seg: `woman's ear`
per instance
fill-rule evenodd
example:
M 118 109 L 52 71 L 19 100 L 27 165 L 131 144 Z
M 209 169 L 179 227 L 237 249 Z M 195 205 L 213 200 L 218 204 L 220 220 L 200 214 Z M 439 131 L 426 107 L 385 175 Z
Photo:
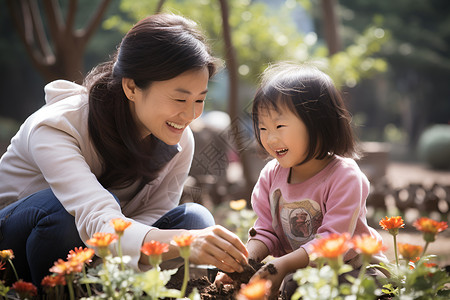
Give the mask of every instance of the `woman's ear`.
M 122 87 L 126 96 L 129 100 L 134 102 L 135 98 L 136 98 L 137 88 L 137 87 L 133 79 L 124 77 L 123 79 L 122 77 Z

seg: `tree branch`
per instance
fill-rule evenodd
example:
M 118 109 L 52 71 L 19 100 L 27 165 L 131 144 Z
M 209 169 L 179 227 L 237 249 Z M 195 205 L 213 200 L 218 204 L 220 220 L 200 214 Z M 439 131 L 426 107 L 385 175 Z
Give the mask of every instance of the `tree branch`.
M 71 32 L 74 30 L 75 18 L 78 4 L 78 0 L 70 0 L 66 18 L 66 24 L 65 28 L 67 33 Z
M 55 58 L 52 50 L 48 41 L 42 21 L 42 17 L 37 3 L 36 1 L 30 1 L 30 8 L 31 18 L 29 18 L 33 23 L 34 31 L 36 38 L 36 42 L 35 40 L 37 46 L 41 51 L 43 58 L 43 63 L 50 64 L 54 62 Z M 28 19 L 24 14 L 24 20 Z
M 85 45 L 89 40 L 95 31 L 98 27 L 107 8 L 111 0 L 103 0 L 102 2 L 95 13 L 91 18 L 84 30 L 81 30 L 80 38 L 82 45 Z
M 159 0 L 158 4 L 155 11 L 155 14 L 160 13 L 162 10 L 162 8 L 165 2 L 165 0 Z

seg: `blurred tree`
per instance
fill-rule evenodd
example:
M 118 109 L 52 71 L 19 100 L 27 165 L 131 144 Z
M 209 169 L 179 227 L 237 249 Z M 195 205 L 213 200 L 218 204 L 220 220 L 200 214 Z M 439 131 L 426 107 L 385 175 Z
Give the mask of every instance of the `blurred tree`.
M 248 117 L 244 113 L 253 94 L 242 95 L 243 87 L 249 84 L 254 87 L 259 75 L 269 63 L 281 60 L 303 61 L 314 60 L 333 77 L 338 85 L 353 86 L 362 78 L 384 70 L 386 66 L 383 60 L 372 58 L 388 35 L 378 33 L 379 28 L 370 25 L 362 35 L 356 35 L 354 44 L 341 51 L 337 27 L 338 21 L 335 15 L 336 0 L 323 0 L 319 3 L 304 0 L 270 1 L 230 0 L 205 0 L 187 1 L 183 0 L 151 1 L 144 2 L 127 0 L 122 0 L 120 7 L 131 20 L 139 20 L 157 7 L 156 11 L 167 11 L 182 14 L 200 23 L 212 43 L 214 52 L 225 59 L 228 78 L 228 112 L 232 121 L 232 130 L 241 158 L 247 187 L 252 187 L 253 183 L 250 179 L 250 167 L 242 155 L 245 149 L 240 148 L 245 137 L 248 141 L 249 136 L 242 136 L 244 123 Z M 321 8 L 327 14 L 320 19 L 326 21 L 328 43 L 319 40 L 315 32 L 303 32 L 295 21 L 295 13 Z M 113 16 L 104 23 L 107 28 L 119 28 L 123 33 L 132 25 L 118 16 Z
M 78 0 L 70 0 L 67 5 L 65 21 L 63 15 L 63 10 L 57 0 L 43 0 L 40 6 L 38 1 L 30 0 L 7 0 L 8 7 L 16 28 L 34 65 L 48 82 L 53 80 L 62 78 L 81 83 L 84 77 L 83 70 L 83 61 L 85 49 L 88 42 L 100 24 L 104 14 L 111 0 L 102 0 L 86 26 L 80 29 L 75 29 L 75 22 L 78 9 Z M 41 13 L 45 10 L 45 16 Z
M 387 61 L 390 67 L 389 72 L 382 77 L 364 83 L 353 91 L 354 95 L 359 98 L 360 105 L 358 109 L 365 112 L 366 126 L 376 128 L 373 138 L 383 139 L 392 128 L 398 127 L 407 134 L 404 143 L 408 145 L 411 152 L 414 148 L 418 138 L 423 129 L 434 123 L 448 123 L 450 119 L 450 90 L 447 85 L 450 80 L 450 0 L 432 0 L 428 1 L 412 0 L 380 1 L 354 0 L 340 0 L 341 6 L 339 10 L 344 28 L 342 36 L 344 44 L 349 44 L 353 42 L 352 37 L 360 32 L 371 23 L 377 23 L 386 31 L 390 33 L 392 37 L 378 52 L 376 56 Z M 393 137 L 402 137 L 394 133 Z

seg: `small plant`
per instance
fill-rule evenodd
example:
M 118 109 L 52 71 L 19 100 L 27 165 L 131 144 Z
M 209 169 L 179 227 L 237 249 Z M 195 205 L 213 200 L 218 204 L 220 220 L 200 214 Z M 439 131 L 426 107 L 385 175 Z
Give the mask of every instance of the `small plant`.
M 400 229 L 404 227 L 403 219 L 397 216 L 380 220 L 381 227 L 390 232 L 394 239 L 395 263 L 370 265 L 369 262 L 374 254 L 385 250 L 384 246 L 377 240 L 369 236 L 357 236 L 352 239 L 346 234 L 332 234 L 325 238 L 319 238 L 312 248 L 312 256 L 316 257 L 317 268 L 309 267 L 298 270 L 293 276 L 299 285 L 292 299 L 358 299 L 365 300 L 387 297 L 391 299 L 449 299 L 450 291 L 446 285 L 450 284 L 450 279 L 446 271 L 430 261 L 437 257 L 433 255 L 426 255 L 426 250 L 429 243 L 435 241 L 436 235 L 447 228 L 447 222 L 438 222 L 428 218 L 420 218 L 413 224 L 416 228 L 424 233 L 425 246 L 397 243 L 396 237 Z M 343 256 L 348 249 L 354 249 L 362 255 L 362 266 L 357 278 L 344 274 L 353 270 L 352 266 L 344 264 L 342 260 Z M 378 278 L 380 284 L 372 277 L 365 274 L 367 268 L 378 268 L 391 275 L 386 278 Z M 338 277 L 343 275 L 349 283 L 338 284 Z M 404 262 L 400 262 L 398 252 Z
M 256 215 L 254 211 L 247 208 L 247 202 L 244 198 L 239 200 L 233 200 L 229 202 L 229 205 L 232 210 L 228 215 L 225 221 L 227 226 L 231 228 L 242 241 L 246 241 L 248 238 L 248 231 L 253 225 L 256 219 Z
M 94 255 L 94 248 L 76 248 L 70 251 L 66 260 L 58 259 L 49 270 L 53 274 L 44 277 L 41 284 L 43 292 L 42 299 L 67 299 L 66 289 L 70 300 L 79 299 L 91 300 L 102 299 L 120 300 L 127 299 L 150 299 L 154 300 L 164 298 L 185 299 L 186 286 L 189 279 L 189 265 L 190 245 L 194 237 L 188 234 L 173 238 L 174 244 L 179 247 L 181 256 L 185 259 L 185 276 L 181 290 L 171 289 L 166 288 L 166 285 L 177 270 L 161 270 L 162 254 L 168 251 L 170 245 L 154 241 L 142 245 L 141 252 L 149 256 L 149 262 L 152 268 L 145 272 L 136 272 L 126 265 L 130 260 L 130 256 L 123 256 L 120 241 L 124 231 L 132 223 L 119 219 L 113 219 L 110 224 L 115 228 L 115 233 L 96 233 L 85 243 L 97 249 L 97 255 L 102 259 L 102 263 L 86 270 L 86 266 L 91 262 Z M 7 260 L 9 261 L 17 279 L 10 289 L 0 280 L 0 299 L 33 299 L 37 294 L 37 288 L 32 284 L 20 280 L 11 261 L 14 257 L 12 250 L 2 250 L 0 254 L 2 261 L 0 265 L 0 270 L 4 269 Z M 113 257 L 109 249 L 112 244 L 117 242 L 118 257 Z M 189 295 L 189 299 L 199 299 L 198 293 L 196 289 Z

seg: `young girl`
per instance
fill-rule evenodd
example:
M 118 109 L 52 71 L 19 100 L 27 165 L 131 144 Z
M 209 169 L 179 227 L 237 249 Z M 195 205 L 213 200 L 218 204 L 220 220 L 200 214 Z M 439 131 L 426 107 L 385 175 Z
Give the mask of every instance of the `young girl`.
M 204 207 L 193 203 L 178 206 L 184 183 L 193 160 L 194 140 L 188 125 L 202 114 L 208 81 L 217 69 L 217 60 L 213 57 L 197 24 L 183 17 L 170 14 L 158 14 L 145 18 L 132 27 L 123 39 L 117 52 L 111 60 L 93 69 L 83 86 L 63 80 L 52 82 L 45 87 L 46 104 L 25 121 L 0 160 L 0 207 L 7 206 L 0 211 L 0 250 L 13 249 L 15 256 L 14 263 L 19 276 L 38 285 L 57 259 L 64 259 L 73 247 L 79 247 L 96 232 L 111 232 L 110 220 L 120 218 L 133 222 L 122 237 L 123 253 L 131 257 L 130 265 L 136 269 L 146 269 L 149 259 L 139 251 L 143 243 L 153 240 L 169 243 L 173 236 L 189 232 L 196 237 L 191 247 L 191 263 L 211 264 L 225 270 L 242 271 L 242 264 L 246 263 L 246 248 L 236 235 L 222 227 L 214 225 L 213 215 Z M 179 257 L 179 250 L 172 246 L 163 260 Z
M 270 254 L 276 257 L 272 262 L 277 270 L 277 274 L 269 274 L 264 268 L 254 275 L 272 280 L 272 298 L 276 295 L 285 276 L 300 268 L 304 268 L 310 263 L 309 246 L 317 236 L 325 236 L 331 233 L 342 233 L 347 232 L 353 235 L 367 234 L 381 240 L 379 234 L 366 223 L 366 198 L 369 192 L 369 182 L 354 160 L 357 156 L 354 138 L 350 124 L 350 117 L 341 97 L 329 76 L 310 65 L 297 65 L 290 63 L 280 63 L 270 67 L 264 72 L 261 85 L 256 93 L 253 104 L 253 123 L 258 142 L 273 159 L 262 170 L 252 195 L 252 206 L 258 216 L 248 242 L 249 259 L 260 261 Z M 345 262 L 358 268 L 361 263 L 357 254 L 350 250 L 344 257 Z M 381 253 L 375 258 L 377 262 L 386 258 Z

